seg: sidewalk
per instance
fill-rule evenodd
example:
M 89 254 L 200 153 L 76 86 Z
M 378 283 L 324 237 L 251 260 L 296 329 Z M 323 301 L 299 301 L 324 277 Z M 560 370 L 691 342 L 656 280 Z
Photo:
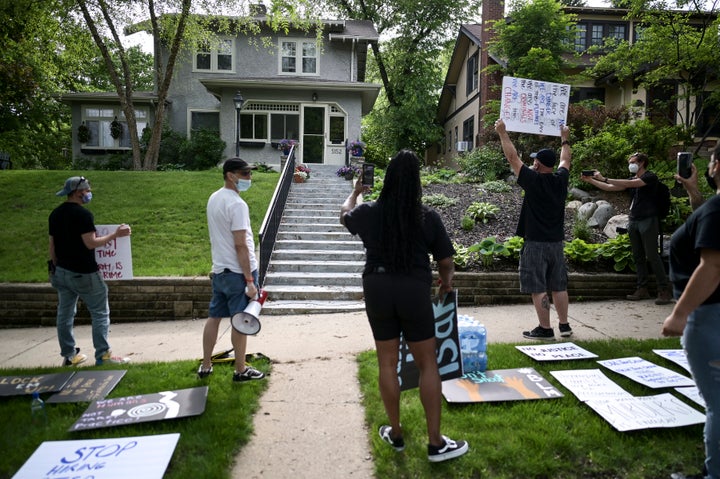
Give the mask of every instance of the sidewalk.
M 232 477 L 238 479 L 294 477 L 298 478 L 335 477 L 373 478 L 373 464 L 368 444 L 368 435 L 375 432 L 366 430 L 356 374 L 355 354 L 373 348 L 372 336 L 364 313 L 261 317 L 262 330 L 248 341 L 248 353 L 261 352 L 273 360 L 273 368 L 268 389 L 262 398 L 254 424 L 254 436 L 237 457 Z M 650 300 L 635 302 L 621 300 L 570 304 L 569 317 L 574 333 L 571 340 L 627 338 L 647 339 L 660 337 L 661 324 L 674 305 L 657 306 Z M 131 357 L 134 362 L 165 361 L 200 358 L 203 320 L 115 324 L 111 326 L 110 339 L 114 353 Z M 0 367 L 60 366 L 55 327 L 1 330 Z M 522 331 L 533 328 L 537 322 L 532 304 L 459 308 L 459 314 L 471 316 L 486 325 L 489 343 L 529 343 L 521 337 Z M 79 326 L 74 329 L 78 344 L 87 354 L 92 352 L 90 326 Z M 216 351 L 230 348 L 229 321 L 223 321 Z M 332 453 L 318 453 L 317 446 L 324 443 Z M 557 320 L 553 313 L 551 322 L 556 329 Z M 492 370 L 492 356 L 488 364 Z

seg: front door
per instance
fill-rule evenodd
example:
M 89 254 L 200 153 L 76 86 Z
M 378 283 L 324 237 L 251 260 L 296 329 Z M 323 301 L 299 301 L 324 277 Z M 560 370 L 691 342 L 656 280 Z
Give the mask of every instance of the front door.
M 325 107 L 305 106 L 303 110 L 303 131 L 302 146 L 303 154 L 302 158 L 304 163 L 324 163 L 325 125 Z

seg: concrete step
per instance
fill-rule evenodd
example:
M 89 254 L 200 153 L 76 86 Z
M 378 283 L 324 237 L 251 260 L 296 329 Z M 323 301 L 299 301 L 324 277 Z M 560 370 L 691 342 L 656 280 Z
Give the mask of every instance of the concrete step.
M 271 256 L 271 261 L 296 261 L 311 258 L 315 261 L 364 261 L 365 255 L 363 250 L 327 250 L 289 249 L 278 249 L 276 246 Z
M 274 301 L 268 300 L 264 305 L 262 311 L 261 316 L 280 315 L 317 314 L 342 313 L 350 312 L 365 311 L 365 306 L 364 301 Z
M 305 231 L 285 232 L 279 228 L 276 241 L 341 241 L 355 242 L 357 239 L 347 231 L 341 232 L 319 232 Z
M 283 218 L 336 218 L 339 222 L 339 206 L 333 210 L 329 209 L 318 209 L 316 210 L 308 208 L 306 204 L 303 204 L 298 207 L 293 207 L 293 205 L 287 205 L 283 213 Z
M 281 272 L 321 272 L 358 273 L 362 272 L 364 265 L 364 261 L 316 261 L 310 260 L 290 261 L 284 260 L 282 261 L 271 261 L 268 269 L 268 273 Z
M 287 240 L 279 240 L 275 242 L 275 251 L 285 249 L 310 250 L 357 250 L 364 251 L 363 244 L 355 237 L 348 235 L 347 239 L 343 238 L 334 240 L 328 240 L 324 241 L 318 240 L 299 240 L 295 239 Z
M 262 288 L 268 293 L 268 297 L 276 301 L 306 301 L 310 302 L 319 301 L 359 301 L 363 299 L 363 291 L 362 287 L 354 286 L 315 286 L 299 285 L 295 286 L 289 285 L 267 285 Z
M 280 226 L 278 231 L 282 231 L 283 233 L 306 232 L 319 233 L 317 232 L 340 233 L 349 234 L 346 227 L 338 222 L 328 223 L 305 223 L 281 222 Z
M 362 278 L 360 273 L 338 273 L 310 272 L 274 272 L 267 275 L 265 281 L 265 286 L 293 285 L 333 286 L 362 286 Z
M 340 207 L 344 199 L 336 199 L 332 202 L 317 202 L 305 200 L 306 201 L 288 202 L 286 203 L 287 207 L 293 209 L 303 209 L 309 212 L 318 211 L 329 211 L 334 213 L 339 219 Z

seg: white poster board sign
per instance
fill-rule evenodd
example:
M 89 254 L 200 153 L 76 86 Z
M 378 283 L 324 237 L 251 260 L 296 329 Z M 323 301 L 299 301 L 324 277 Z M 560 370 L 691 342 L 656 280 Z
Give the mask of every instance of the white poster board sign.
M 623 358 L 596 361 L 597 363 L 617 373 L 625 376 L 641 384 L 651 388 L 666 388 L 671 387 L 694 386 L 695 384 L 692 379 L 638 357 L 627 357 Z
M 162 479 L 180 437 L 179 433 L 161 435 L 67 441 L 47 441 L 42 443 L 14 476 L 13 479 L 33 479 L 61 477 L 73 478 L 77 477 L 99 479 L 125 479 L 129 478 Z
M 558 380 L 563 386 L 569 390 L 582 402 L 594 399 L 600 399 L 623 398 L 632 397 L 632 395 L 613 382 L 598 369 L 592 369 L 590 370 L 574 370 L 552 371 L 549 373 Z
M 699 405 L 704 409 L 706 408 L 706 404 L 704 400 L 700 394 L 699 389 L 695 386 L 691 387 L 683 387 L 675 388 L 675 390 L 681 394 Z
M 676 364 L 685 369 L 687 372 L 691 373 L 691 372 L 685 351 L 682 349 L 653 349 L 654 353 Z
M 570 342 L 562 343 L 547 345 L 538 345 L 516 346 L 517 349 L 537 361 L 551 361 L 572 360 L 598 358 L 597 355 L 582 348 Z
M 678 427 L 696 424 L 701 424 L 705 422 L 705 416 L 669 393 L 665 393 L 656 396 L 604 399 L 595 399 L 584 402 L 620 432 L 652 428 L 665 428 Z
M 104 246 L 95 249 L 95 254 L 99 269 L 105 280 L 128 280 L 133 279 L 133 269 L 130 236 L 116 238 Z M 97 235 L 102 236 L 109 234 L 115 231 L 121 225 L 96 225 Z
M 567 123 L 567 115 L 570 96 L 570 85 L 512 77 L 503 77 L 500 118 L 505 122 L 507 131 L 556 136 L 560 136 L 560 129 Z

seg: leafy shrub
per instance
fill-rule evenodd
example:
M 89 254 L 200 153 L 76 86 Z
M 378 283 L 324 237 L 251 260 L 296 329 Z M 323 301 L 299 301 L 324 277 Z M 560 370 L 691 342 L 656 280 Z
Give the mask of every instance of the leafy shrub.
M 466 215 L 473 219 L 475 221 L 481 221 L 486 224 L 490 219 L 494 218 L 499 211 L 499 207 L 495 205 L 485 202 L 474 202 L 466 209 Z
M 462 218 L 461 222 L 461 226 L 464 231 L 470 231 L 474 228 L 475 224 L 475 220 L 469 216 L 468 217 L 467 215 Z
M 684 223 L 687 218 L 692 212 L 692 208 L 687 197 L 676 197 L 671 195 L 671 202 L 670 211 L 667 217 L 662 220 L 662 231 L 665 233 L 669 233 L 673 232 Z
M 477 257 L 476 253 L 469 251 L 469 248 L 457 243 L 453 242 L 453 246 L 456 252 L 453 257 L 453 261 L 456 266 L 460 269 L 466 269 L 471 263 L 475 261 Z
M 524 239 L 519 236 L 513 236 L 505 241 L 504 244 L 506 251 L 506 255 L 510 257 L 515 260 L 519 260 L 521 251 L 524 244 Z
M 421 172 L 421 182 L 422 186 L 426 186 L 430 184 L 437 184 L 458 183 L 457 171 L 450 169 L 446 169 L 424 168 Z
M 621 234 L 615 238 L 611 239 L 600 245 L 597 250 L 598 255 L 612 261 L 614 270 L 618 272 L 622 272 L 628 269 L 634 272 L 636 268 L 634 263 L 630 241 L 628 234 Z
M 495 180 L 491 181 L 486 181 L 479 187 L 483 190 L 487 192 L 498 193 L 511 192 L 512 188 L 507 182 L 500 180 Z
M 576 217 L 573 226 L 573 236 L 575 239 L 579 239 L 586 242 L 591 240 L 592 235 L 592 229 L 588 225 L 588 219 Z
M 461 156 L 457 160 L 463 173 L 470 179 L 484 182 L 497 180 L 503 172 L 508 171 L 509 167 L 506 162 L 501 151 L 495 146 L 485 145 L 475 149 L 469 153 Z
M 458 200 L 457 198 L 451 198 L 443 194 L 433 194 L 431 195 L 427 195 L 422 197 L 422 202 L 426 205 L 439 208 L 443 208 L 451 206 L 457 204 Z
M 598 250 L 601 245 L 597 244 L 588 243 L 582 239 L 576 238 L 570 242 L 566 242 L 564 248 L 565 256 L 571 261 L 579 264 L 592 262 L 598 260 Z
M 226 143 L 221 139 L 216 131 L 208 130 L 200 130 L 192 133 L 191 139 L 183 144 L 179 150 L 181 162 L 185 164 L 189 170 L 202 170 L 214 167 L 223 160 Z
M 495 255 L 506 254 L 506 249 L 503 243 L 498 243 L 495 237 L 489 237 L 469 247 L 467 251 L 478 254 L 484 266 L 488 267 L 491 266 Z

